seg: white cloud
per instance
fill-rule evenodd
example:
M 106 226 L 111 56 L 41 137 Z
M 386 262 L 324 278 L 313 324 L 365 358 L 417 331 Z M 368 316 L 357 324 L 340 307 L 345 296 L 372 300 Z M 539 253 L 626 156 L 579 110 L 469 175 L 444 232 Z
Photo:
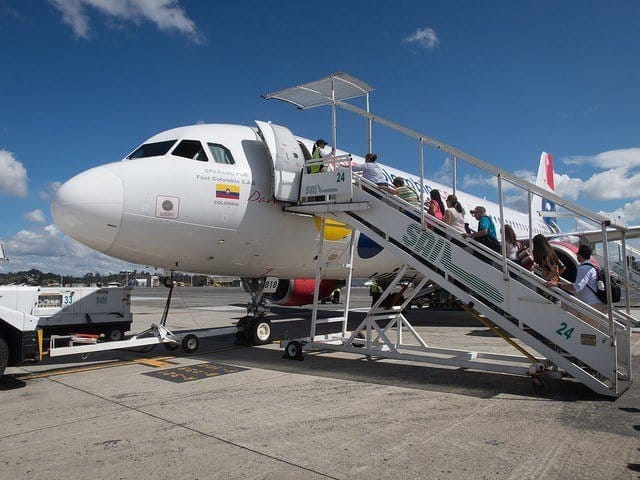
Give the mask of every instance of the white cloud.
M 522 169 L 524 170 L 517 170 L 513 172 L 516 176 L 522 179 L 531 183 L 535 183 L 536 179 L 536 173 L 530 170 L 526 170 Z
M 62 21 L 71 27 L 77 38 L 89 39 L 89 18 L 84 14 L 81 0 L 50 0 L 50 3 L 62 13 Z
M 63 183 L 55 180 L 54 182 L 50 182 L 47 186 L 45 190 L 38 192 L 38 195 L 42 200 L 49 201 L 53 198 L 53 196 Z
M 608 200 L 639 197 L 640 191 L 640 172 L 632 173 L 625 168 L 615 168 L 594 175 L 585 182 L 582 188 L 582 192 L 587 198 Z
M 572 156 L 561 160 L 564 164 L 578 167 L 578 171 L 583 171 L 587 168 L 594 167 L 599 170 L 586 179 L 574 178 L 569 175 L 555 173 L 555 185 L 557 194 L 572 201 L 579 201 L 580 197 L 593 200 L 604 201 L 627 199 L 633 199 L 620 207 L 610 212 L 600 211 L 602 215 L 609 216 L 614 220 L 622 218 L 630 224 L 640 220 L 640 170 L 640 147 L 614 150 L 602 152 L 592 156 Z
M 87 40 L 90 36 L 90 20 L 85 8 L 90 7 L 107 16 L 109 20 L 116 20 L 132 22 L 139 24 L 143 21 L 149 21 L 162 31 L 176 31 L 184 35 L 194 42 L 200 44 L 204 43 L 204 37 L 198 30 L 194 22 L 186 14 L 184 10 L 180 5 L 178 0 L 49 0 L 49 2 L 61 12 L 63 22 L 71 27 L 76 37 Z
M 497 189 L 498 183 L 497 176 L 490 174 L 468 174 L 463 177 L 462 182 L 463 188 L 489 186 Z M 512 173 L 522 179 L 534 183 L 536 176 L 532 171 L 526 170 L 518 170 Z M 505 180 L 503 180 L 502 185 L 503 192 L 522 191 L 526 197 L 526 192 L 520 188 Z
M 434 49 L 439 43 L 439 39 L 434 29 L 430 27 L 423 28 L 418 28 L 413 34 L 403 38 L 401 43 L 405 43 L 419 46 L 419 47 L 430 50 Z
M 27 171 L 22 163 L 15 159 L 14 154 L 6 150 L 0 150 L 0 195 L 3 194 L 21 197 L 26 197 L 28 189 L 27 186 Z
M 559 174 L 554 172 L 554 179 L 555 191 L 558 195 L 571 200 L 576 200 L 580 194 L 584 183 L 581 179 L 571 177 L 565 174 Z
M 99 271 L 103 273 L 131 270 L 139 267 L 132 264 L 114 259 L 93 250 L 77 242 L 60 231 L 54 224 L 38 228 L 19 231 L 5 243 L 5 253 L 12 261 L 0 265 L 0 271 L 17 271 L 35 268 L 45 272 L 60 272 L 66 274 L 82 275 L 87 272 Z
M 628 222 L 636 222 L 640 220 L 640 199 L 629 203 L 625 203 L 623 207 L 617 209 L 612 212 L 599 212 L 602 214 L 609 214 L 614 217 L 620 217 L 624 218 Z
M 463 188 L 469 188 L 481 186 L 486 186 L 497 187 L 497 178 L 493 176 L 490 176 L 482 174 L 468 174 L 463 176 L 462 182 Z
M 45 223 L 45 217 L 43 212 L 39 209 L 35 209 L 35 210 L 28 212 L 24 214 L 24 218 L 30 222 L 35 223 Z
M 452 175 L 453 169 L 452 165 L 452 161 L 450 157 L 446 157 L 441 166 L 433 175 L 433 180 L 446 186 L 451 186 L 453 182 Z
M 563 159 L 562 162 L 568 165 L 582 165 L 586 164 L 594 166 L 600 169 L 627 168 L 640 167 L 640 147 L 634 147 L 630 148 L 614 150 L 602 152 L 598 154 L 590 156 L 571 156 Z
M 586 180 L 576 179 L 564 174 L 555 176 L 556 184 L 556 191 L 561 195 L 573 200 L 577 199 L 580 195 L 595 200 L 612 200 L 638 197 L 640 190 L 640 146 L 631 148 L 607 151 L 591 156 L 571 156 L 562 160 L 563 164 L 581 167 L 592 166 L 602 171 L 596 173 Z

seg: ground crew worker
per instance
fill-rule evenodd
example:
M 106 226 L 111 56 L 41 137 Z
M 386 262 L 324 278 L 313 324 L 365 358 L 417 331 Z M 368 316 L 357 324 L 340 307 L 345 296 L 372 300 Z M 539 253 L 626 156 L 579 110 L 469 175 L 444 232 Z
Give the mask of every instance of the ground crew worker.
M 312 153 L 311 160 L 321 159 L 326 157 L 323 150 L 327 143 L 324 139 L 318 139 L 314 144 L 312 149 Z M 308 166 L 308 173 L 319 173 L 325 171 L 324 164 L 320 163 L 316 163 Z M 333 148 L 330 155 L 335 155 L 335 148 Z
M 372 305 L 373 306 L 377 301 L 380 297 L 382 293 L 382 288 L 374 281 L 373 280 L 370 284 L 369 289 L 369 294 L 372 298 L 371 306 Z
M 331 300 L 333 304 L 338 304 L 339 302 L 340 295 L 341 291 L 339 287 L 337 288 L 335 288 L 332 293 L 332 300 Z
M 327 144 L 327 142 L 326 141 L 322 139 L 318 139 L 314 144 L 312 150 L 312 154 L 311 158 L 313 159 L 317 159 L 325 157 L 324 156 L 323 151 L 322 151 Z

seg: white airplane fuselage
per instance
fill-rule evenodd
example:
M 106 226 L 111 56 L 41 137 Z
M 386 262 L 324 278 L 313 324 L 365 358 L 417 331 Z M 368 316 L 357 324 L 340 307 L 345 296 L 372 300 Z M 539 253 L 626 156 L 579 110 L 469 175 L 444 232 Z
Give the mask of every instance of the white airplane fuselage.
M 106 254 L 133 263 L 190 272 L 248 277 L 277 276 L 281 278 L 309 278 L 314 277 L 321 222 L 316 218 L 283 212 L 282 203 L 273 199 L 273 165 L 269 152 L 256 128 L 235 125 L 213 124 L 183 127 L 163 132 L 149 139 L 143 145 L 174 141 L 169 151 L 161 155 L 128 159 L 92 168 L 72 178 L 59 189 L 52 204 L 52 216 L 63 231 L 80 242 Z M 374 248 L 362 238 L 356 238 L 357 246 L 354 262 L 354 276 L 365 277 L 391 272 L 402 262 L 389 252 Z M 329 265 L 324 272 L 326 278 L 345 278 L 344 264 L 348 263 L 350 233 L 336 227 L 327 231 L 323 254 Z M 483 205 L 498 224 L 499 214 L 498 205 L 458 191 L 457 196 L 467 211 L 476 205 Z M 505 208 L 505 219 L 522 239 L 528 236 L 528 215 Z M 208 156 L 197 159 L 174 155 L 182 140 L 201 142 Z M 419 189 L 419 177 L 383 165 L 390 182 L 394 176 L 406 177 L 413 188 Z M 444 199 L 452 190 L 431 180 L 424 179 L 425 199 L 432 188 L 440 189 Z M 215 160 L 210 148 L 221 150 L 222 146 L 233 159 L 233 165 Z M 534 218 L 534 233 L 550 233 L 549 228 L 541 218 Z M 312 148 L 313 141 L 296 137 L 309 152 Z M 475 230 L 477 222 L 467 213 L 467 220 Z M 360 157 L 353 156 L 354 162 L 363 162 Z

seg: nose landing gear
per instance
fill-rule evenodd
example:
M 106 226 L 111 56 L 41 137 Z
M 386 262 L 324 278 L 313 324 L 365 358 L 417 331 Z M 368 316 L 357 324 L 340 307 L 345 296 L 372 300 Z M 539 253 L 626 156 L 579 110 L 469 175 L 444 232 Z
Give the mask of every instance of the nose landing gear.
M 263 293 L 265 278 L 242 278 L 241 280 L 245 291 L 251 295 L 251 300 L 247 305 L 247 315 L 241 318 L 237 324 L 238 331 L 236 335 L 236 345 L 262 345 L 271 343 L 272 339 L 272 330 L 270 320 L 265 317 L 269 310 L 264 303 Z

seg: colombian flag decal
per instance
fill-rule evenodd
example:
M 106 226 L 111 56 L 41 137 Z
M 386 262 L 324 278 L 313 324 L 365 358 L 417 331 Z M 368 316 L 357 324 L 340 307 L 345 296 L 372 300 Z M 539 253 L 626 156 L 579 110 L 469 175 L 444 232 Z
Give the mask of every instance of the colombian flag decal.
M 216 198 L 230 199 L 235 200 L 239 200 L 240 194 L 240 186 L 231 184 L 216 183 Z

